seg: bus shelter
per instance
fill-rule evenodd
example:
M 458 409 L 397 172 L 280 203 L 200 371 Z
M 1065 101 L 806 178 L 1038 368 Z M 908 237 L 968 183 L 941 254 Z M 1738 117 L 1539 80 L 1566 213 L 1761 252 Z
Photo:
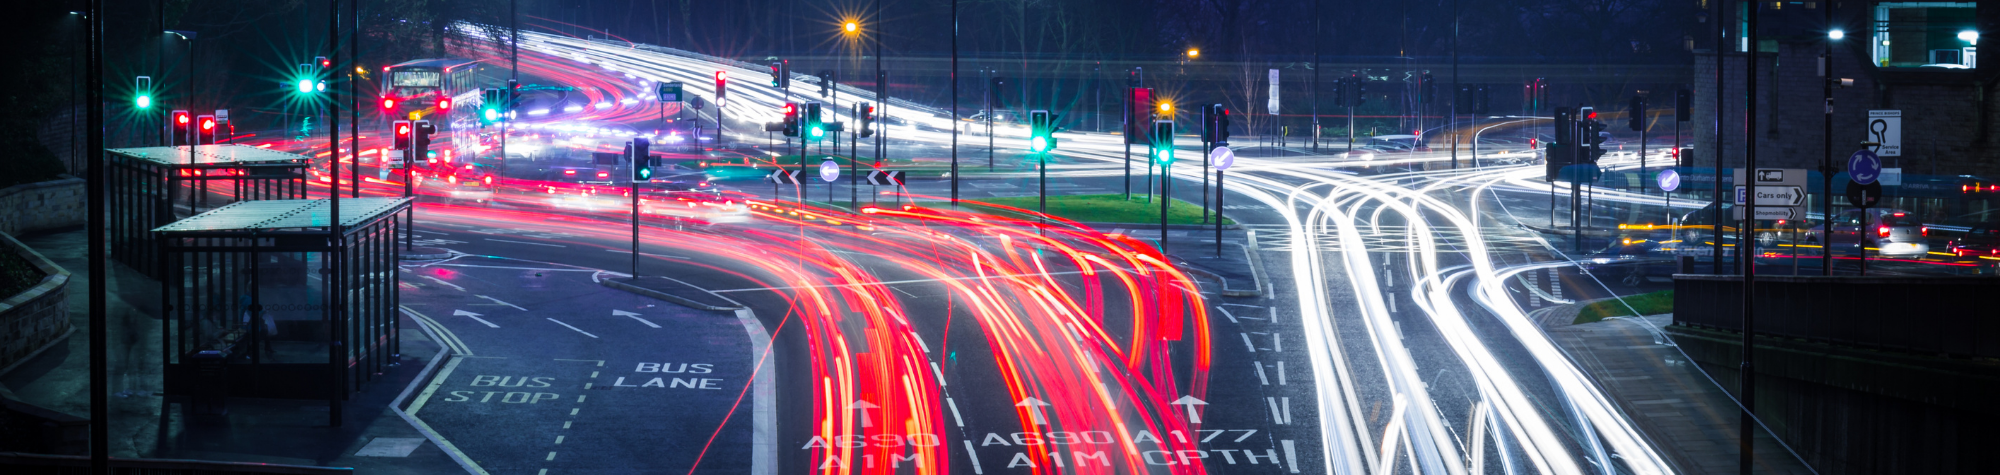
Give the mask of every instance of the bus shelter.
M 108 150 L 107 208 L 112 257 L 149 277 L 162 278 L 153 230 L 211 206 L 247 200 L 302 199 L 306 197 L 307 174 L 310 160 L 307 156 L 242 145 L 203 145 L 195 146 L 125 148 Z
M 337 224 L 333 219 L 333 203 L 328 199 L 239 201 L 155 229 L 160 269 L 179 269 L 162 277 L 164 386 L 166 395 L 191 397 L 195 413 L 221 413 L 225 397 L 328 400 L 333 424 L 339 425 L 340 402 L 395 363 L 399 354 L 397 236 L 400 231 L 394 215 L 412 206 L 409 198 L 341 198 Z

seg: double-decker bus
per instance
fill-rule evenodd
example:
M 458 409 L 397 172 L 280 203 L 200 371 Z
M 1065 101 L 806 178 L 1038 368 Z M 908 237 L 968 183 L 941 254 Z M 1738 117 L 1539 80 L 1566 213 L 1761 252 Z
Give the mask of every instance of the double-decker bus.
M 468 97 L 476 97 L 481 86 L 478 80 L 479 63 L 471 60 L 451 58 L 413 60 L 384 67 L 378 100 L 384 114 L 391 120 L 410 120 L 429 119 L 441 130 L 448 130 L 451 125 L 447 118 L 452 107 Z

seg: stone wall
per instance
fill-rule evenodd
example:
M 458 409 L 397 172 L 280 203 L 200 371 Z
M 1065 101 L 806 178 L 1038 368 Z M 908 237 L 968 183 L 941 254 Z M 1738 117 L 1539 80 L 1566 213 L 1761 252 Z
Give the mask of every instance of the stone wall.
M 41 283 L 17 295 L 5 296 L 0 302 L 0 374 L 49 346 L 59 342 L 71 332 L 67 289 L 70 273 L 8 235 L 0 232 L 0 252 L 14 252 L 38 267 L 46 275 Z
M 17 234 L 28 232 L 84 225 L 87 217 L 86 188 L 84 180 L 77 178 L 66 178 L 57 180 L 19 185 L 0 190 L 0 233 Z

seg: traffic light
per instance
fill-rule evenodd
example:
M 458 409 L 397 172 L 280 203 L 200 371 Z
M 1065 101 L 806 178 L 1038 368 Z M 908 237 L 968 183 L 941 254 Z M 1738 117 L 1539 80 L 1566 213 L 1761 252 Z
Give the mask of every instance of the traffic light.
M 1135 68 L 1128 70 L 1127 85 L 1128 88 L 1137 88 L 1142 86 L 1142 68 Z
M 783 135 L 789 137 L 797 137 L 801 135 L 799 103 L 785 103 L 782 108 L 783 116 Z
M 1346 107 L 1346 96 L 1345 91 L 1348 82 L 1346 78 L 1335 78 L 1331 85 L 1330 95 L 1332 99 L 1334 107 Z
M 1553 110 L 1555 135 L 1553 141 L 1546 144 L 1545 156 L 1545 179 L 1551 181 L 1556 180 L 1564 167 L 1576 163 L 1575 151 L 1577 144 L 1574 131 L 1577 124 L 1572 109 L 1565 107 L 1560 107 Z
M 1163 166 L 1169 164 L 1173 161 L 1174 145 L 1173 135 L 1175 130 L 1173 120 L 1157 120 L 1154 124 L 1152 139 L 1153 139 L 1154 157 L 1157 162 Z
M 1630 99 L 1628 110 L 1628 127 L 1634 131 L 1641 131 L 1644 124 L 1643 118 L 1648 105 L 1645 97 L 1636 95 Z
M 1003 109 L 1007 107 L 1004 102 L 1002 93 L 1007 81 L 1005 77 L 991 77 L 989 85 L 988 92 L 990 107 L 994 109 Z
M 182 146 L 189 145 L 189 141 L 191 137 L 192 117 L 188 111 L 182 110 L 175 110 L 171 112 L 171 141 L 173 146 Z
M 1202 113 L 1202 124 L 1201 137 L 1204 142 L 1218 144 L 1226 144 L 1229 133 L 1228 112 L 1222 104 L 1200 106 Z
M 481 90 L 481 98 L 480 111 L 478 118 L 482 126 L 498 123 L 504 118 L 504 110 L 509 91 L 496 88 L 486 88 Z
M 1420 78 L 1418 102 L 1427 104 L 1435 102 L 1437 91 L 1437 85 L 1433 76 L 1431 73 L 1423 73 Z
M 434 160 L 434 152 L 430 151 L 431 137 L 437 130 L 430 120 L 418 120 L 412 126 L 412 143 L 414 150 L 411 155 L 414 159 L 429 162 Z
M 1478 85 L 1468 84 L 1461 85 L 1455 99 L 1455 105 L 1461 114 L 1485 115 L 1490 113 L 1490 97 L 1486 85 Z
M 406 150 L 412 148 L 412 125 L 410 121 L 403 120 L 393 121 L 392 127 L 394 136 L 392 149 L 399 150 Z
M 1231 117 L 1229 111 L 1220 104 L 1214 104 L 1213 108 L 1217 113 L 1217 123 L 1214 142 L 1217 145 L 1226 145 L 1231 134 L 1230 130 L 1231 126 Z
M 715 82 L 715 94 L 714 101 L 719 110 L 725 106 L 727 75 L 726 71 L 716 71 L 714 76 Z
M 828 130 L 822 119 L 822 104 L 817 102 L 804 103 L 803 131 L 805 140 L 811 142 L 818 142 L 825 138 Z
M 325 56 L 317 56 L 315 59 L 315 63 L 318 67 L 321 73 L 324 74 L 332 65 L 331 60 Z
M 1684 122 L 1692 120 L 1691 113 L 1691 101 L 1692 91 L 1685 89 L 1676 90 L 1675 120 Z
M 873 126 L 876 119 L 876 107 L 871 103 L 862 103 L 859 107 L 861 129 L 858 133 L 860 137 L 872 137 L 875 133 Z
M 1360 75 L 1352 75 L 1346 78 L 1341 90 L 1343 97 L 1342 101 L 1346 107 L 1358 107 L 1365 103 L 1365 78 Z
M 396 100 L 393 98 L 385 98 L 382 99 L 381 104 L 384 111 L 392 114 L 395 112 Z
M 1034 153 L 1046 153 L 1056 149 L 1056 144 L 1052 132 L 1052 116 L 1047 110 L 1034 110 L 1029 113 L 1029 120 L 1031 132 L 1029 150 Z
M 135 108 L 142 110 L 148 110 L 152 105 L 152 79 L 148 76 L 137 76 L 135 80 L 135 90 L 134 102 Z
M 1585 108 L 1586 112 L 1582 115 L 1588 118 L 1580 121 L 1583 144 L 1588 148 L 1587 155 L 1583 158 L 1591 163 L 1595 163 L 1603 157 L 1608 151 L 1601 146 L 1607 138 L 1603 132 L 1608 128 L 1607 124 L 1595 118 L 1595 112 Z
M 1472 103 L 1472 114 L 1477 115 L 1487 115 L 1491 113 L 1491 101 L 1490 92 L 1488 86 L 1483 84 L 1475 86 L 1474 93 L 1474 99 Z
M 771 86 L 778 89 L 789 89 L 790 75 L 788 61 L 777 61 L 770 63 L 771 73 Z
M 436 106 L 439 111 L 448 111 L 452 105 L 452 98 L 448 97 L 441 97 L 436 100 Z
M 816 75 L 819 80 L 819 95 L 824 96 L 828 96 L 834 83 L 833 72 L 829 70 L 823 70 Z
M 217 126 L 216 117 L 209 115 L 203 115 L 196 118 L 197 132 L 195 143 L 197 145 L 207 145 L 215 143 L 215 135 Z
M 628 159 L 632 165 L 634 183 L 650 181 L 654 166 L 653 159 L 649 151 L 649 141 L 644 138 L 634 138 L 626 146 Z

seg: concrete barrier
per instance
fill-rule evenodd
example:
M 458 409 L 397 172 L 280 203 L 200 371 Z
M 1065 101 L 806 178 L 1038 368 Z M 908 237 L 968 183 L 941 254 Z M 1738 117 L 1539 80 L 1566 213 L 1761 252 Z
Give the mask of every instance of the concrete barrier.
M 40 269 L 45 276 L 40 283 L 17 295 L 0 296 L 0 374 L 4 374 L 23 361 L 60 342 L 72 331 L 67 300 L 67 289 L 70 273 L 8 235 L 0 232 L 0 252 L 14 252 Z

